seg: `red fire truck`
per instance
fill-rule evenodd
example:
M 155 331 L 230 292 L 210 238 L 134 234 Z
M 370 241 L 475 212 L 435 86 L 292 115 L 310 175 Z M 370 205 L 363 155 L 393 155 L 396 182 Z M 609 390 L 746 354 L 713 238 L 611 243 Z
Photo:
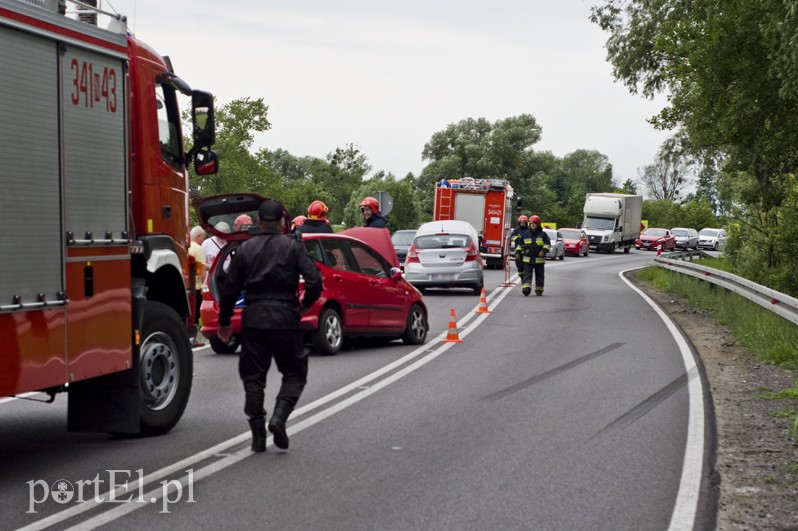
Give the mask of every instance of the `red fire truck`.
M 188 295 L 194 283 L 188 255 L 189 233 L 187 165 L 193 162 L 197 174 L 215 174 L 213 95 L 193 90 L 174 73 L 169 60 L 128 34 L 124 18 L 81 6 L 78 16 L 68 11 L 65 0 L 0 0 L 0 185 L 0 223 L 3 228 L 0 251 L 0 397 L 43 391 L 53 398 L 57 392 L 68 391 L 68 426 L 70 430 L 153 434 L 167 432 L 178 422 L 188 401 L 192 377 L 192 357 L 187 328 L 192 322 Z M 192 99 L 193 147 L 186 153 L 181 128 L 178 92 Z M 112 20 L 107 30 L 85 21 L 98 18 Z
M 477 231 L 480 237 L 480 251 L 488 266 L 504 267 L 505 240 L 511 231 L 513 189 L 507 180 L 495 179 L 476 179 L 467 177 L 462 179 L 437 181 L 435 187 L 434 220 L 461 220 L 469 222 Z

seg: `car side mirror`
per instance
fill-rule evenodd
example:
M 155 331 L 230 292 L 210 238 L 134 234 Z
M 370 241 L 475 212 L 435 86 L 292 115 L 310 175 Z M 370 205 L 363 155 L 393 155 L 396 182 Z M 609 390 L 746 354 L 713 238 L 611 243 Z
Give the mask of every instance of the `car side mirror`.
M 390 278 L 393 280 L 397 280 L 401 278 L 402 276 L 402 272 L 401 268 L 397 267 L 392 267 L 390 271 Z

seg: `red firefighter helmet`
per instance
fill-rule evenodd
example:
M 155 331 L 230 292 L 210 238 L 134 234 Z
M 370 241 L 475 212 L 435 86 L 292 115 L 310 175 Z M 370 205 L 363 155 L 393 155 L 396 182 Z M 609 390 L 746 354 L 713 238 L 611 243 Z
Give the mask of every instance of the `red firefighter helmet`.
M 539 226 L 541 223 L 541 219 L 539 216 L 535 215 L 534 215 L 530 217 L 529 220 L 532 223 L 537 223 Z
M 519 223 L 524 222 L 528 222 L 529 218 L 525 215 L 522 215 L 518 217 L 518 221 Z
M 379 202 L 373 197 L 367 196 L 360 202 L 360 207 L 369 207 L 374 214 L 380 214 L 379 206 Z
M 241 214 L 235 219 L 234 224 L 234 233 L 242 230 L 248 230 L 253 224 L 252 218 L 246 214 Z
M 315 220 L 322 220 L 326 219 L 326 215 L 329 209 L 325 203 L 319 200 L 317 200 L 309 205 L 307 213 L 307 218 Z

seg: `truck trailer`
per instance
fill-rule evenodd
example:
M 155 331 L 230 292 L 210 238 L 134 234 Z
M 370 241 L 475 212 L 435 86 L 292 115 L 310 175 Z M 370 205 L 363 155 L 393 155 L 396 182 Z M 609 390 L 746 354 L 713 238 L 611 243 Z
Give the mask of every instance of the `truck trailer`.
M 0 0 L 0 160 L 4 161 L 0 173 L 0 220 L 4 229 L 0 273 L 0 398 L 41 391 L 54 398 L 57 392 L 68 392 L 68 430 L 155 434 L 167 432 L 178 422 L 188 401 L 192 378 L 192 356 L 188 329 L 193 321 L 188 298 L 194 287 L 189 251 L 189 226 L 187 165 L 193 162 L 196 174 L 215 174 L 213 95 L 192 89 L 174 73 L 171 62 L 128 33 L 125 19 L 79 3 L 69 5 L 63 0 Z M 193 147 L 187 151 L 182 134 L 178 93 L 192 99 Z M 107 30 L 87 21 L 110 20 Z
M 581 226 L 585 231 L 589 240 L 590 248 L 610 253 L 614 253 L 616 249 L 622 248 L 625 253 L 629 253 L 640 233 L 643 197 L 636 195 L 609 193 L 587 193 L 584 208 L 584 219 Z

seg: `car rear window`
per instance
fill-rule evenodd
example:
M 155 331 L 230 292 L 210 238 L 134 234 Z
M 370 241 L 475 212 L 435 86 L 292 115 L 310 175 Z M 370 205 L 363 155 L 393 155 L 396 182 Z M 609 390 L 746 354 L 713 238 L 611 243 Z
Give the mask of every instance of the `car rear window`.
M 416 250 L 433 249 L 460 248 L 465 248 L 471 246 L 471 239 L 468 235 L 460 234 L 438 234 L 434 235 L 426 235 L 417 237 L 414 243 Z
M 563 238 L 572 239 L 580 239 L 580 232 L 576 231 L 572 231 L 565 230 L 561 231 Z
M 397 231 L 392 236 L 392 242 L 396 245 L 410 245 L 415 237 L 415 231 Z

